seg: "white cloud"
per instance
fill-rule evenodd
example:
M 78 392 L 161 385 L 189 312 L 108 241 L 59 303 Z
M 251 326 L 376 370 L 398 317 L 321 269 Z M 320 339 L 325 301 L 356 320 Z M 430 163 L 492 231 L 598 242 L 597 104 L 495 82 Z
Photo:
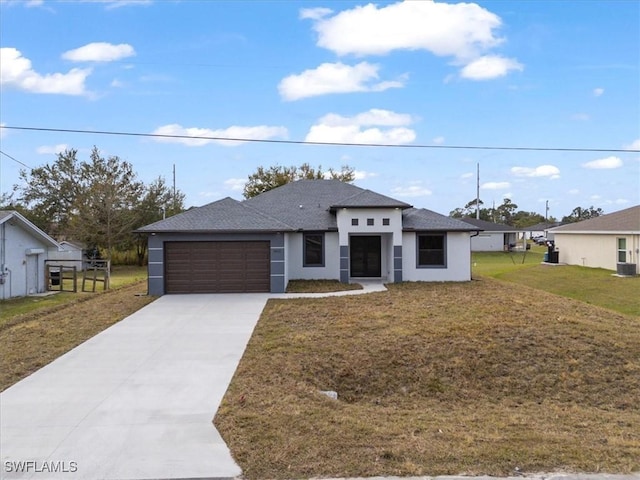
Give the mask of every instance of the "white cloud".
M 618 205 L 624 205 L 629 203 L 629 200 L 620 198 L 619 198 L 612 202 Z
M 580 193 L 580 190 L 578 189 L 572 189 L 567 192 L 568 193 L 572 195 L 575 195 Z
M 471 172 L 467 172 L 469 173 L 465 173 L 460 176 L 461 179 L 466 179 L 471 178 L 475 176 L 475 174 Z
M 224 181 L 224 185 L 229 189 L 235 191 L 243 191 L 244 187 L 247 182 L 246 178 L 231 178 Z
M 333 13 L 332 9 L 319 7 L 320 8 L 305 8 L 300 10 L 299 18 L 304 19 L 319 20 Z
M 352 66 L 337 62 L 339 63 L 323 63 L 315 69 L 306 70 L 298 75 L 291 75 L 284 78 L 278 86 L 279 94 L 286 100 L 291 101 L 314 96 L 337 93 L 383 91 L 392 88 L 404 88 L 405 77 L 392 81 L 377 82 L 379 66 L 365 62 Z
M 33 70 L 31 61 L 23 56 L 19 50 L 11 47 L 0 48 L 0 85 L 33 93 L 50 94 L 83 95 L 87 93 L 85 89 L 85 80 L 90 74 L 92 70 L 75 68 L 66 73 L 41 74 Z
M 542 165 L 534 168 L 526 167 L 512 167 L 511 172 L 514 176 L 519 177 L 548 177 L 551 179 L 560 179 L 560 171 L 558 167 L 551 165 Z
M 623 161 L 618 157 L 614 156 L 610 156 L 605 158 L 593 160 L 582 164 L 582 167 L 589 169 L 613 169 L 618 168 L 623 166 Z
M 153 0 L 81 0 L 82 3 L 98 3 L 105 4 L 107 9 L 117 8 L 132 5 L 149 5 L 153 3 Z
M 37 154 L 57 154 L 63 152 L 69 148 L 67 144 L 56 144 L 58 145 L 50 146 L 41 146 L 36 149 Z
M 369 178 L 376 177 L 380 174 L 376 173 L 358 170 L 354 171 L 355 180 L 363 180 Z
M 63 59 L 75 62 L 107 62 L 116 61 L 133 56 L 135 56 L 135 50 L 130 44 L 120 44 L 116 45 L 104 42 L 95 42 L 83 46 L 76 49 L 70 50 L 62 54 Z
M 110 85 L 115 88 L 121 88 L 125 86 L 125 84 L 121 81 L 117 79 L 113 79 Z
M 414 130 L 405 127 L 413 122 L 413 118 L 409 115 L 396 113 L 391 111 L 379 109 L 372 109 L 352 117 L 346 117 L 336 114 L 329 114 L 319 119 L 317 123 L 311 127 L 305 139 L 309 142 L 332 143 L 386 144 L 400 145 L 413 142 L 416 137 Z M 390 128 L 377 128 L 379 127 L 392 127 Z
M 399 197 L 421 197 L 428 196 L 432 195 L 432 191 L 422 185 L 421 182 L 412 182 L 410 185 L 404 186 L 395 187 L 391 190 L 393 195 Z
M 592 92 L 595 97 L 599 97 L 603 94 L 605 90 L 602 88 L 595 88 Z
M 445 143 L 445 137 L 441 136 L 439 136 L 432 139 L 432 143 L 436 145 L 441 145 Z
M 521 71 L 524 69 L 523 65 L 513 59 L 506 58 L 499 56 L 483 56 L 466 65 L 461 71 L 461 77 L 472 80 L 487 80 L 505 76 L 511 71 L 516 70 Z
M 180 143 L 189 146 L 203 146 L 211 143 L 215 143 L 226 146 L 236 146 L 246 142 L 242 140 L 266 140 L 276 138 L 286 138 L 288 134 L 286 127 L 262 126 L 234 126 L 224 129 L 212 129 L 192 127 L 188 128 L 177 124 L 170 124 L 156 128 L 151 134 L 167 137 L 156 137 L 155 140 L 164 143 Z M 237 139 L 243 139 L 241 140 L 223 140 L 224 138 Z M 198 137 L 209 137 L 207 138 L 196 138 Z
M 493 78 L 507 74 L 510 70 L 522 70 L 523 66 L 515 60 L 494 56 L 483 57 L 487 52 L 503 43 L 504 39 L 498 36 L 496 32 L 503 24 L 499 16 L 474 3 L 461 3 L 453 4 L 425 0 L 421 1 L 403 1 L 380 7 L 372 3 L 345 10 L 335 14 L 327 9 L 302 9 L 300 16 L 314 21 L 313 29 L 318 33 L 317 45 L 332 51 L 341 56 L 351 54 L 356 56 L 385 55 L 398 50 L 414 51 L 424 50 L 441 57 L 452 57 L 455 65 L 469 65 L 463 76 L 475 80 Z
M 481 52 L 500 44 L 502 40 L 494 35 L 494 30 L 502 25 L 499 17 L 476 4 L 468 3 L 451 4 L 428 1 L 410 1 L 397 3 L 381 7 L 370 3 L 364 6 L 357 6 L 350 10 L 345 10 L 333 16 L 324 15 L 315 21 L 314 28 L 318 34 L 317 45 L 341 55 L 353 54 L 358 56 L 371 55 L 384 55 L 396 50 L 426 50 L 438 56 L 452 56 L 458 59 L 468 59 L 476 57 Z
M 628 145 L 625 146 L 624 149 L 629 150 L 640 150 L 640 138 L 638 138 Z
M 482 190 L 483 189 L 490 190 L 500 190 L 507 189 L 511 187 L 511 184 L 508 182 L 487 182 L 481 185 Z

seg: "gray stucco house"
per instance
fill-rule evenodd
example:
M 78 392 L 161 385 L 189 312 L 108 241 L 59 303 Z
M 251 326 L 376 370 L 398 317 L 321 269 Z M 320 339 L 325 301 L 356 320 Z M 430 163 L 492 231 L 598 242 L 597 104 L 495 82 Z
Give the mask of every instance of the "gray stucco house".
M 40 293 L 46 291 L 47 287 L 45 279 L 45 262 L 62 249 L 60 245 L 51 237 L 18 212 L 10 210 L 2 210 L 0 214 L 0 299 L 6 299 Z
M 474 226 L 425 209 L 417 209 L 404 202 L 336 180 L 299 180 L 244 201 L 225 198 L 140 228 L 136 232 L 148 234 L 149 268 L 149 294 L 235 292 L 284 292 L 290 279 L 335 279 L 345 283 L 362 279 L 379 279 L 386 282 L 415 281 L 467 281 L 471 279 L 470 234 L 479 230 Z

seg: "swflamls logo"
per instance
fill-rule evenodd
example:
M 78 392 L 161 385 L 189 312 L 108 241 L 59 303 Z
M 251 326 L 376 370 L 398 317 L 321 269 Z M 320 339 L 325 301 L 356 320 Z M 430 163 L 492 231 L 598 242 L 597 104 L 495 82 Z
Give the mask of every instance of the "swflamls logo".
M 4 461 L 4 467 L 5 473 L 74 473 L 78 471 L 78 464 L 74 461 L 42 461 L 28 460 L 26 461 Z

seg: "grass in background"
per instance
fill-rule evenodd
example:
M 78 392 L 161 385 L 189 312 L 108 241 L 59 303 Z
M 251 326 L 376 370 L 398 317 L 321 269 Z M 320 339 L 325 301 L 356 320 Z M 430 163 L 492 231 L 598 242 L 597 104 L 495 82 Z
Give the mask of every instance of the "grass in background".
M 541 263 L 547 250 L 546 247 L 532 246 L 531 250 L 525 253 L 521 251 L 513 252 L 472 252 L 472 271 L 473 275 L 493 276 L 503 273 L 530 267 Z
M 0 300 L 0 329 L 5 324 L 14 322 L 16 317 L 38 311 L 42 309 L 46 310 L 60 308 L 71 303 L 88 300 L 97 293 L 102 291 L 102 283 L 97 284 L 96 293 L 86 292 L 81 292 L 82 286 L 82 272 L 78 272 L 78 293 L 60 292 L 45 296 L 32 296 L 22 297 L 6 300 Z M 111 288 L 115 289 L 138 282 L 140 282 L 147 278 L 147 267 L 114 266 L 112 270 L 111 279 Z M 87 283 L 86 288 L 88 289 L 92 283 Z M 68 281 L 64 281 L 66 286 Z

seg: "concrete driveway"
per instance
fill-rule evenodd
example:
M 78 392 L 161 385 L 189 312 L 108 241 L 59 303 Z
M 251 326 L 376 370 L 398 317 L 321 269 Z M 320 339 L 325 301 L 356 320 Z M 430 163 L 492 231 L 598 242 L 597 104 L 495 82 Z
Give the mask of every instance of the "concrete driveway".
M 269 294 L 242 294 L 238 295 L 180 295 L 164 296 L 84 343 L 0 394 L 0 449 L 2 460 L 0 479 L 50 478 L 97 479 L 195 479 L 239 476 L 241 472 L 212 423 L 212 419 L 226 390 Z

